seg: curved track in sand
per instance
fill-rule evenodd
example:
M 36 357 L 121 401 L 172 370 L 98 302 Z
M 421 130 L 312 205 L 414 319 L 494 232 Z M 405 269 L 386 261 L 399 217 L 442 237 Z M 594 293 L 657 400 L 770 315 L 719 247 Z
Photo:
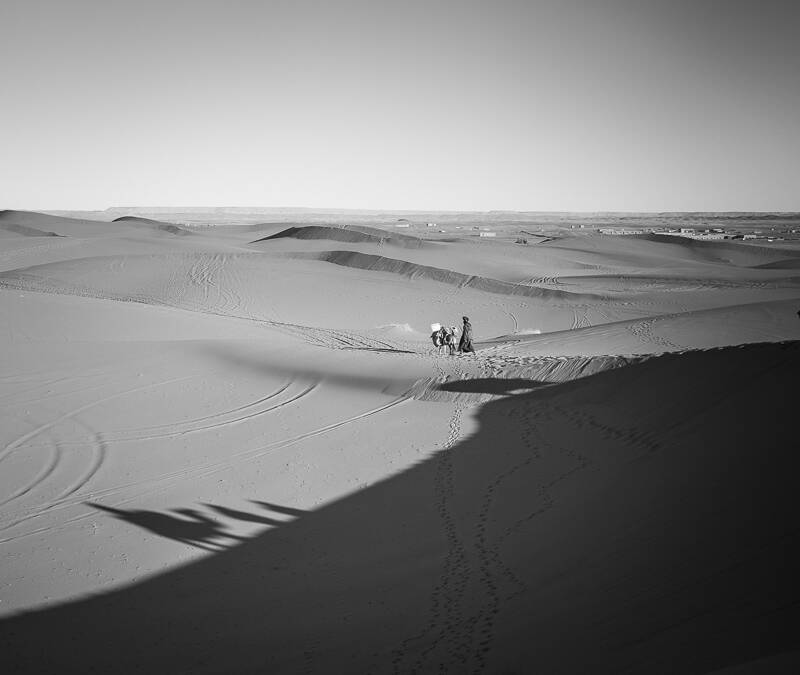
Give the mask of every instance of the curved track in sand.
M 185 469 L 162 473 L 158 477 L 118 484 L 107 488 L 79 492 L 97 472 L 102 462 L 95 462 L 88 470 L 84 478 L 69 486 L 56 498 L 37 505 L 13 516 L 10 522 L 0 528 L 0 532 L 13 528 L 25 522 L 68 508 L 79 506 L 88 498 L 95 500 L 112 498 L 133 490 L 134 494 L 113 502 L 110 506 L 118 507 L 170 488 L 178 483 L 205 478 L 221 471 L 229 470 L 233 464 L 250 461 L 353 423 L 370 418 L 409 400 L 409 396 L 403 394 L 389 402 L 302 433 L 248 449 L 234 451 L 221 460 L 200 463 Z M 233 424 L 294 404 L 317 388 L 318 384 L 314 383 L 281 403 L 263 411 L 229 423 Z M 117 443 L 127 440 L 151 440 L 173 436 L 173 433 L 158 436 L 110 440 L 103 435 L 98 447 L 102 449 L 103 457 Z M 35 481 L 6 499 L 4 503 L 8 503 L 31 491 L 54 471 L 55 465 L 46 472 L 42 471 Z M 48 531 L 54 526 L 45 526 L 0 539 L 0 544 Z M 92 516 L 91 512 L 59 521 L 58 527 L 81 521 Z M 73 411 L 46 426 L 50 428 L 77 412 Z M 198 432 L 214 429 L 227 423 L 192 430 Z M 97 404 L 82 407 L 87 409 Z

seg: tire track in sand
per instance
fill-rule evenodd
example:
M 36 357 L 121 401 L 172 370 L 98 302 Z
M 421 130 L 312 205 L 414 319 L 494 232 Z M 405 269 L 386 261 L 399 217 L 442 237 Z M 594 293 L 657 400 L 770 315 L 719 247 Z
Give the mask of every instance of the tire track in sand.
M 92 459 L 88 470 L 55 498 L 56 502 L 76 492 L 87 484 L 97 474 L 105 460 L 110 443 L 164 438 L 218 427 L 226 424 L 239 422 L 271 411 L 284 406 L 308 393 L 308 388 L 292 398 L 266 410 L 220 424 L 211 425 L 195 429 L 183 430 L 168 434 L 134 437 L 109 438 L 92 428 L 80 419 L 78 413 L 74 413 L 68 417 L 91 433 L 86 440 L 66 442 L 56 442 L 46 465 L 30 482 L 8 495 L 0 505 L 8 504 L 28 494 L 49 477 L 63 458 L 63 448 L 82 448 L 87 446 L 91 449 Z M 278 396 L 288 388 L 291 383 L 287 383 L 274 392 L 259 400 L 224 413 L 219 413 L 187 421 L 187 423 L 212 419 L 233 412 L 245 410 Z M 42 445 L 21 444 L 15 450 L 45 447 Z M 153 427 L 143 427 L 143 429 L 168 427 L 172 425 L 157 425 Z M 53 425 L 48 431 L 56 427 Z
M 114 443 L 133 442 L 148 440 L 157 440 L 191 434 L 236 424 L 252 419 L 285 406 L 308 394 L 315 387 L 311 384 L 298 394 L 276 405 L 230 420 L 198 427 L 192 425 L 198 422 L 208 421 L 253 408 L 278 396 L 289 388 L 292 382 L 283 385 L 276 391 L 258 400 L 233 409 L 206 416 L 169 424 L 146 426 L 120 432 L 116 434 L 106 433 L 100 435 L 100 439 L 106 444 Z M 72 446 L 81 445 L 95 437 L 92 431 L 93 435 L 86 439 L 62 443 L 62 446 Z M 146 435 L 134 435 L 141 432 L 156 431 L 160 429 L 173 429 L 169 432 Z M 22 448 L 38 447 L 31 444 L 25 444 L 17 447 Z
M 171 428 L 181 425 L 189 425 L 208 421 L 222 417 L 226 415 L 238 413 L 253 408 L 278 396 L 289 388 L 293 382 L 287 381 L 275 391 L 266 396 L 246 404 L 228 410 L 177 422 L 138 427 L 130 432 L 153 431 L 160 429 Z
M 72 417 L 77 414 L 90 409 L 108 401 L 116 399 L 129 394 L 134 393 L 148 389 L 194 378 L 198 376 L 192 375 L 162 381 L 140 386 L 119 392 L 92 402 L 71 410 L 51 421 L 39 426 L 9 443 L 0 452 L 0 463 L 12 452 L 29 440 L 52 428 L 61 422 Z
M 164 474 L 158 477 L 114 486 L 103 490 L 72 494 L 68 497 L 31 513 L 27 514 L 0 528 L 0 532 L 10 529 L 24 522 L 61 510 L 81 505 L 88 496 L 93 499 L 112 498 L 126 490 L 144 488 L 132 496 L 123 498 L 110 506 L 118 507 L 139 500 L 143 497 L 161 492 L 184 480 L 205 478 L 221 471 L 230 469 L 233 461 L 246 462 L 285 448 L 313 437 L 319 436 L 344 426 L 375 415 L 411 400 L 411 396 L 405 394 L 389 402 L 358 414 L 291 437 L 231 454 L 222 459 L 190 468 Z M 0 539 L 0 544 L 48 531 L 61 526 L 81 521 L 93 516 L 94 511 L 62 521 L 51 526 L 46 526 L 17 535 Z
M 196 376 L 185 376 L 142 386 L 116 393 L 71 410 L 51 421 L 39 426 L 6 445 L 0 453 L 0 463 L 13 452 L 26 446 L 27 441 L 53 428 L 60 423 L 80 413 L 106 402 L 129 394 L 178 381 L 189 379 Z M 44 470 L 26 485 L 18 489 L 0 501 L 0 506 L 6 505 L 18 499 L 29 492 L 51 474 L 60 458 L 60 448 L 57 448 L 55 455 L 48 464 L 49 470 Z
M 51 503 L 60 501 L 75 493 L 89 483 L 100 470 L 104 463 L 108 452 L 108 446 L 103 440 L 101 434 L 93 431 L 90 427 L 76 418 L 79 423 L 93 433 L 93 439 L 90 447 L 92 451 L 92 460 L 87 471 L 86 471 L 75 481 L 64 489 Z
M 28 494 L 53 474 L 61 459 L 61 451 L 57 444 L 50 444 L 51 451 L 44 466 L 28 483 L 18 488 L 13 492 L 8 495 L 0 502 L 0 506 L 8 504 Z

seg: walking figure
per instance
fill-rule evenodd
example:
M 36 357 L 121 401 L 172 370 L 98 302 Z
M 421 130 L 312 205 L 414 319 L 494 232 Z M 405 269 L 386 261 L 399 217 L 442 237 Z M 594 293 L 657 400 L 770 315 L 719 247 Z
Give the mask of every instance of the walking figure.
M 459 352 L 464 353 L 474 353 L 475 350 L 472 344 L 472 326 L 467 316 L 463 316 L 463 325 L 461 338 L 459 344 Z

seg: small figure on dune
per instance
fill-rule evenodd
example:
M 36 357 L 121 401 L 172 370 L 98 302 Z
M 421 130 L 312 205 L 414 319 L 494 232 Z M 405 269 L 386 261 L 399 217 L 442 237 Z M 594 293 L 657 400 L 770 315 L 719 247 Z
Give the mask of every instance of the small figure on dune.
M 463 325 L 461 338 L 459 344 L 459 352 L 464 353 L 474 353 L 475 350 L 472 344 L 472 326 L 467 316 L 463 316 Z

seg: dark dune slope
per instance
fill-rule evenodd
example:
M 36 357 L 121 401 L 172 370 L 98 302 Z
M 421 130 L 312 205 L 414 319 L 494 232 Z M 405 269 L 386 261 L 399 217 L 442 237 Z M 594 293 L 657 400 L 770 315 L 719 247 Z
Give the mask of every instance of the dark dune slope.
M 800 559 L 800 512 L 796 488 L 793 391 L 800 376 L 799 343 L 750 346 L 664 356 L 552 387 L 493 378 L 445 383 L 440 389 L 457 393 L 462 385 L 510 395 L 477 408 L 478 431 L 408 470 L 203 559 L 121 589 L 0 621 L 0 668 L 7 673 L 260 672 L 462 672 L 623 673 L 696 675 L 756 663 L 766 672 L 798 672 L 800 598 L 796 577 Z M 137 510 L 134 504 L 115 511 L 134 529 L 170 516 Z M 252 517 L 271 514 L 268 493 L 253 496 Z M 400 595 L 404 611 L 392 611 Z

